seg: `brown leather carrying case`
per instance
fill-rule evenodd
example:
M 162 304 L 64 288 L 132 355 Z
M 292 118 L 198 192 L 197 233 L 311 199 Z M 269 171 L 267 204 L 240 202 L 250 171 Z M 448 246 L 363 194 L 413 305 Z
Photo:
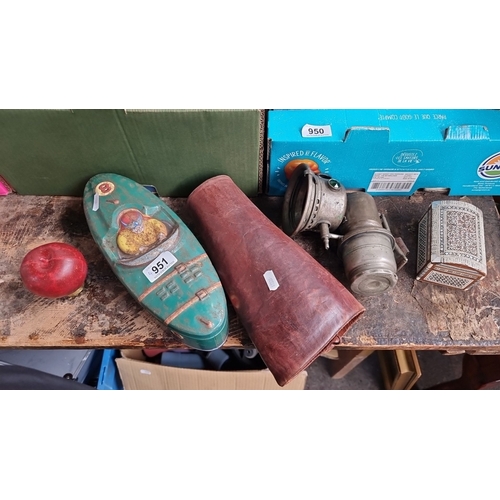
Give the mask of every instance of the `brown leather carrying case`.
M 236 185 L 229 176 L 221 175 L 205 181 L 188 196 L 187 205 L 193 216 L 200 239 L 219 275 L 226 293 L 248 335 L 279 385 L 283 386 L 305 369 L 324 351 L 330 349 L 359 317 L 366 310 L 347 289 L 328 271 L 262 213 Z M 268 271 L 272 271 L 279 286 L 273 291 L 263 275 Z

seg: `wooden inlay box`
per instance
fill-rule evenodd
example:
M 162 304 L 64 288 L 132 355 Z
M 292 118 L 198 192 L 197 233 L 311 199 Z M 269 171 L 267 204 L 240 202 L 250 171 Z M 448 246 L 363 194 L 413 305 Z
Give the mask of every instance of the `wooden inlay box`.
M 445 200 L 432 202 L 429 208 L 420 221 L 418 227 L 417 280 L 428 282 L 444 286 L 466 290 L 485 277 L 487 272 L 483 215 L 480 209 L 469 203 L 462 201 L 453 201 Z

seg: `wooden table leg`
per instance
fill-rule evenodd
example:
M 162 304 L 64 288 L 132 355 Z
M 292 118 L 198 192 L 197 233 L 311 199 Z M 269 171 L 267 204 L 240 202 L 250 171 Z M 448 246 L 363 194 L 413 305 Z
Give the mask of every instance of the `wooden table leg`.
M 338 354 L 338 359 L 327 359 L 328 372 L 333 379 L 341 379 L 370 355 L 376 351 L 372 350 L 337 350 Z

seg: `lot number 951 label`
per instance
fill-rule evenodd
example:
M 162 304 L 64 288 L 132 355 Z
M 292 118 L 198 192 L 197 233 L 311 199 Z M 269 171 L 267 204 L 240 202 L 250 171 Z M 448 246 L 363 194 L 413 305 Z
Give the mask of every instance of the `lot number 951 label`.
M 167 251 L 162 253 L 151 263 L 145 268 L 143 270 L 144 275 L 146 276 L 151 283 L 155 281 L 160 277 L 177 262 L 177 258 L 170 252 Z

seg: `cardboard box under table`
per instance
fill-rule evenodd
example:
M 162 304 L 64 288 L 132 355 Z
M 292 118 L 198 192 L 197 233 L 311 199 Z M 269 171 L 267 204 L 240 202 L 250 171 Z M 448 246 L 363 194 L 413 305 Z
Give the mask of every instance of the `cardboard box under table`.
M 125 390 L 283 390 L 300 390 L 304 389 L 307 377 L 307 372 L 303 371 L 288 384 L 284 387 L 280 387 L 269 370 L 229 371 L 201 370 L 164 366 L 147 361 L 141 350 L 121 350 L 121 356 L 115 360 Z
M 474 195 L 489 196 L 500 195 L 500 110 L 419 110 L 335 109 L 331 110 L 271 110 L 268 114 L 268 174 L 266 194 L 278 196 L 284 195 L 292 169 L 302 161 L 308 162 L 316 172 L 332 176 L 348 189 L 365 191 L 373 195 L 410 195 L 420 189 L 448 189 L 450 196 Z

